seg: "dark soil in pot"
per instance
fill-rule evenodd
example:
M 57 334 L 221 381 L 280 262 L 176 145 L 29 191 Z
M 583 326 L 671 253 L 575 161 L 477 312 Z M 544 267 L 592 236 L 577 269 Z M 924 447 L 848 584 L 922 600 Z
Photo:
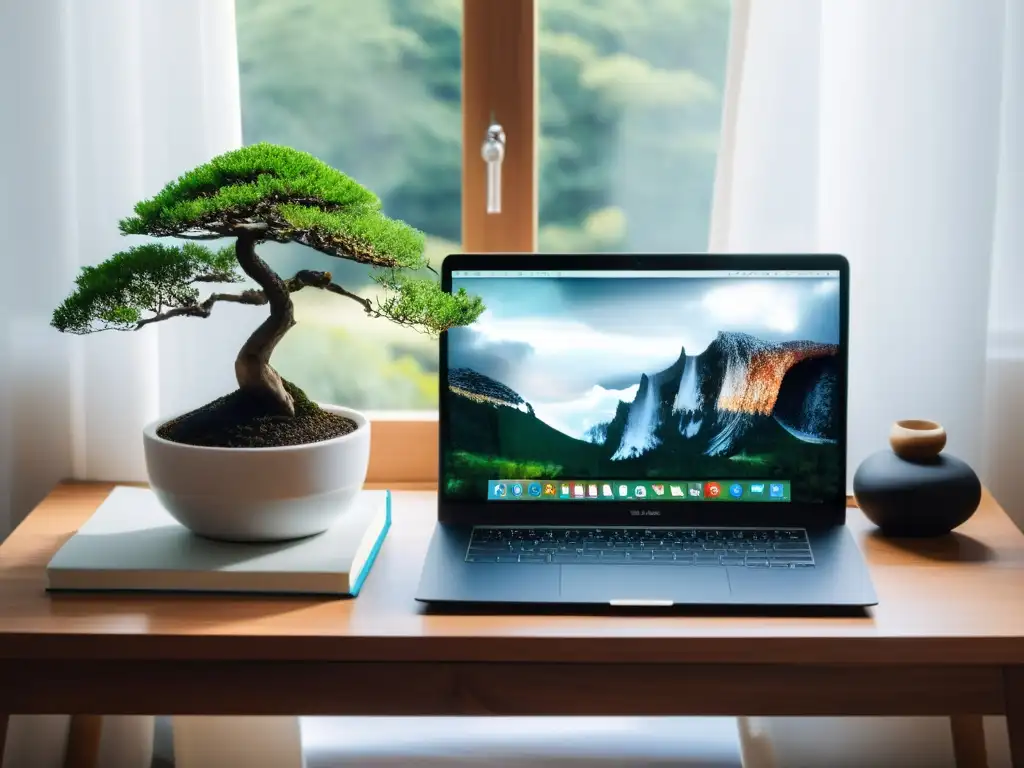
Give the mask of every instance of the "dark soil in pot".
M 357 424 L 351 419 L 322 409 L 293 384 L 285 381 L 285 387 L 294 400 L 295 417 L 280 416 L 274 409 L 274 404 L 248 391 L 238 390 L 162 425 L 157 431 L 157 435 L 165 440 L 195 446 L 241 448 L 266 448 L 308 444 L 340 437 L 356 430 Z

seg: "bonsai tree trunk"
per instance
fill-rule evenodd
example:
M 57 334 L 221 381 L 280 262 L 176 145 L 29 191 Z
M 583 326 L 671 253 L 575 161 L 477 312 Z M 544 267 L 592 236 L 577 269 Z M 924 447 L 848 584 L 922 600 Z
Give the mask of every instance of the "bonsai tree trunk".
M 252 334 L 241 349 L 235 361 L 236 378 L 240 388 L 268 398 L 283 415 L 294 416 L 295 411 L 292 397 L 286 390 L 279 374 L 270 366 L 269 361 L 274 349 L 290 328 L 295 325 L 293 304 L 288 290 L 284 282 L 255 252 L 256 234 L 243 233 L 239 236 L 235 247 L 237 260 L 244 272 L 262 288 L 268 300 L 270 315 Z

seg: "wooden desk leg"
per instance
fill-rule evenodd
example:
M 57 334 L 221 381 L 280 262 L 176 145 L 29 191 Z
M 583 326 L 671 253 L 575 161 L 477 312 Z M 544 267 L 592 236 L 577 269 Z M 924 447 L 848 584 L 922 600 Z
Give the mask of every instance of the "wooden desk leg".
M 956 768 L 988 768 L 983 716 L 977 715 L 964 715 L 950 717 Z
M 6 737 L 8 727 L 9 715 L 0 713 L 0 768 L 3 767 Z
M 102 730 L 102 723 L 103 719 L 101 715 L 71 715 L 64 762 L 64 768 L 97 768 Z
M 1010 746 L 1011 762 L 1014 768 L 1024 768 L 1024 667 L 1018 666 L 1004 668 L 1004 687 L 1005 709 Z

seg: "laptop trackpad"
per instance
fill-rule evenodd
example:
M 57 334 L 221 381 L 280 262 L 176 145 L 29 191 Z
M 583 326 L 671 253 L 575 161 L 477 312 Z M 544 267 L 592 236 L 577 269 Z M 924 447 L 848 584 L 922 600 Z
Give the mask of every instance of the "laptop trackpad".
M 566 602 L 621 603 L 642 603 L 646 601 L 670 601 L 677 604 L 708 603 L 729 603 L 730 589 L 726 568 L 651 565 L 610 565 L 563 565 L 561 569 L 561 596 Z

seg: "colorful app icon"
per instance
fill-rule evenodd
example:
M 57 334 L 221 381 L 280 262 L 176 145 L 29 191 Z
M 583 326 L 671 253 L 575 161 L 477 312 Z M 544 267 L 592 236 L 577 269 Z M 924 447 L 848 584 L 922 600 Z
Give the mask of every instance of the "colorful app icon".
M 685 493 L 682 487 L 678 485 L 670 485 L 670 492 L 671 496 L 676 497 L 684 497 Z
M 634 489 L 634 495 L 638 498 L 646 498 L 646 488 L 638 484 Z
M 570 484 L 561 484 L 561 491 L 560 495 L 567 498 L 570 494 Z
M 534 482 L 529 484 L 528 488 L 528 492 L 530 496 L 535 497 L 539 497 L 542 492 L 542 486 L 538 483 Z
M 543 495 L 548 496 L 555 496 L 557 492 L 554 484 L 550 483 L 545 483 L 543 487 Z
M 610 484 L 602 484 L 602 496 L 607 497 L 612 497 L 613 493 L 612 488 Z
M 663 496 L 665 491 L 665 486 L 662 484 L 652 484 L 652 489 L 657 496 Z
M 703 498 L 703 485 L 700 483 L 688 483 L 688 493 L 690 497 L 695 498 Z
M 751 494 L 764 494 L 765 483 L 751 483 L 749 488 Z
M 507 487 L 505 483 L 497 483 L 494 487 L 494 495 L 500 498 L 505 497 L 507 493 Z
M 513 496 L 517 498 L 521 496 L 523 492 L 523 488 L 521 484 L 516 483 L 511 486 L 511 491 Z
M 743 493 L 743 488 L 741 484 L 737 483 L 730 484 L 729 492 L 732 497 L 737 499 L 742 497 Z
M 771 483 L 769 486 L 769 493 L 772 498 L 782 498 L 784 495 L 784 487 L 782 483 Z
M 721 491 L 721 487 L 719 483 L 715 482 L 709 482 L 705 484 L 705 496 L 709 498 L 718 498 Z
M 587 493 L 588 497 L 595 498 L 598 496 L 598 486 L 595 484 L 589 484 L 587 488 Z
M 579 497 L 584 497 L 585 493 L 584 486 L 578 483 L 573 485 L 573 496 L 578 498 Z
M 620 484 L 618 490 L 618 496 L 623 497 L 628 496 L 628 486 L 624 484 Z

